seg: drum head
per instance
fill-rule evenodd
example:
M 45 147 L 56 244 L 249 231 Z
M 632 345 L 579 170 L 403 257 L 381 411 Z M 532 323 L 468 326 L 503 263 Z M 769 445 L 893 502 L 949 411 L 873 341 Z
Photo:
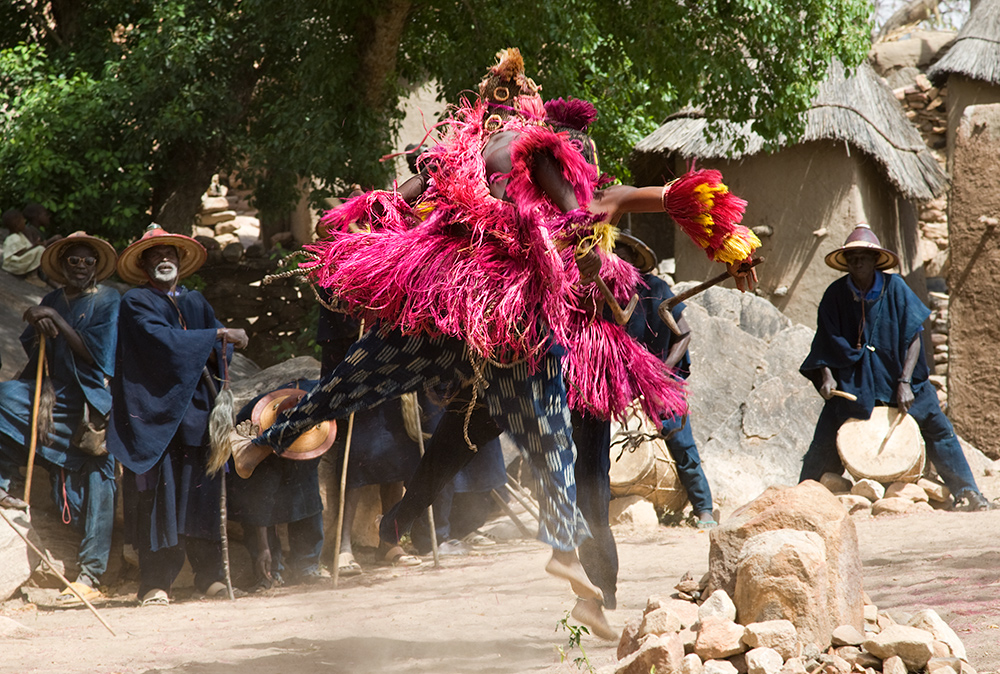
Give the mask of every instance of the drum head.
M 882 483 L 901 481 L 915 482 L 922 475 L 924 464 L 924 443 L 917 422 L 907 413 L 893 431 L 887 442 L 883 443 L 893 421 L 899 413 L 896 406 L 879 406 L 874 408 L 870 420 L 851 419 L 844 423 L 838 432 L 837 441 L 838 452 L 846 468 L 855 479 L 869 478 Z
M 646 436 L 656 436 L 658 430 L 645 420 L 645 415 L 636 407 L 632 407 L 624 425 L 612 420 L 611 426 L 610 467 L 609 475 L 612 494 L 618 496 L 636 493 L 635 488 L 652 489 L 652 484 L 646 484 L 654 470 L 654 450 Z

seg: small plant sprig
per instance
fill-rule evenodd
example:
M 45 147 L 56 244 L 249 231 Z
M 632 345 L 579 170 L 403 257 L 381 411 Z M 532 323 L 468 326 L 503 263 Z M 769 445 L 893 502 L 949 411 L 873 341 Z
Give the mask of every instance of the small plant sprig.
M 596 670 L 590 662 L 585 650 L 582 645 L 582 636 L 591 634 L 586 626 L 578 626 L 569 624 L 570 613 L 567 611 L 562 619 L 558 621 L 555 630 L 557 632 L 561 628 L 569 632 L 569 638 L 565 649 L 561 646 L 557 647 L 560 655 L 560 662 L 565 662 L 574 648 L 579 649 L 580 655 L 574 658 L 573 661 L 577 668 L 590 674 L 595 674 Z

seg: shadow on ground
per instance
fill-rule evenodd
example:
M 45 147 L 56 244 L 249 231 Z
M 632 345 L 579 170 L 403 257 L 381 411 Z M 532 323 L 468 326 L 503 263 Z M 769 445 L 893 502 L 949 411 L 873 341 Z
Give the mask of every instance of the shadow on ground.
M 249 671 L 259 674 L 313 673 L 342 674 L 391 672 L 398 673 L 448 672 L 455 674 L 504 674 L 514 671 L 525 672 L 550 667 L 552 644 L 528 639 L 485 641 L 450 640 L 433 642 L 397 640 L 381 638 L 348 638 L 334 641 L 316 641 L 297 639 L 249 645 L 244 648 L 268 653 L 237 663 L 192 663 L 177 668 L 148 670 L 145 674 L 243 674 Z

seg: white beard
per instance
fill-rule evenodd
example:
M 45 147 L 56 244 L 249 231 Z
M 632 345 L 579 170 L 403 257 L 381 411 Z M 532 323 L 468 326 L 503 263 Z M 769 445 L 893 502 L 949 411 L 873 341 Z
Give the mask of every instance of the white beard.
M 171 284 L 176 281 L 178 273 L 178 267 L 174 263 L 167 261 L 163 261 L 156 266 L 152 272 L 152 276 L 155 281 L 165 284 Z

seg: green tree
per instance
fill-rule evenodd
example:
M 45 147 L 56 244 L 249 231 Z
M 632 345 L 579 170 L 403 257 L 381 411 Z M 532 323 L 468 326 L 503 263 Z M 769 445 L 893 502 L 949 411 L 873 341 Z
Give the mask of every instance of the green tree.
M 35 199 L 49 207 L 62 230 L 85 228 L 123 242 L 153 218 L 173 231 L 188 227 L 211 175 L 218 170 L 237 171 L 253 188 L 264 226 L 274 227 L 299 195 L 301 179 L 312 178 L 313 198 L 344 192 L 346 184 L 385 185 L 392 167 L 378 159 L 395 148 L 405 82 L 437 81 L 444 101 L 471 94 L 499 48 L 518 45 L 545 97 L 576 96 L 593 100 L 601 114 L 594 131 L 608 171 L 628 179 L 623 163 L 634 143 L 657 126 L 667 114 L 689 104 L 704 108 L 711 117 L 755 121 L 756 131 L 769 138 L 802 129 L 801 115 L 832 57 L 855 66 L 868 47 L 868 0 L 572 0 L 544 4 L 533 0 L 371 0 L 365 3 L 329 0 L 12 0 L 0 9 L 0 202 L 4 207 Z

